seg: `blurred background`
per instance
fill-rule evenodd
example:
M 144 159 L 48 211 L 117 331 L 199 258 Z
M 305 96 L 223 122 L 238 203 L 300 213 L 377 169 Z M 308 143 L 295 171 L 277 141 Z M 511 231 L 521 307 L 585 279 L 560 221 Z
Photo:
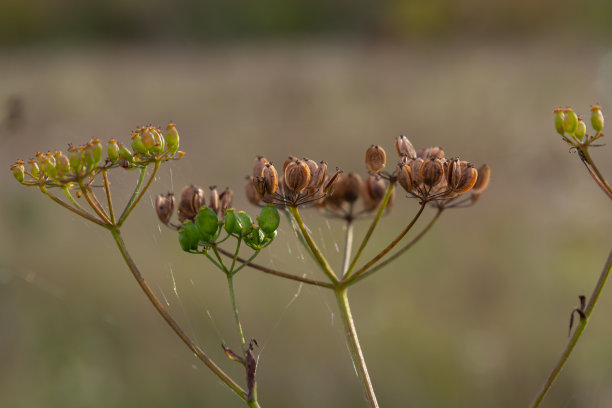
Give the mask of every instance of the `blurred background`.
M 589 117 L 589 104 L 599 102 L 612 121 L 612 1 L 604 0 L 586 2 L 450 0 L 380 1 L 151 1 L 3 0 L 0 6 L 0 158 L 6 169 L 0 176 L 0 407 L 238 407 L 244 405 L 195 359 L 150 306 L 119 257 L 109 234 L 56 206 L 36 190 L 19 186 L 7 170 L 15 160 L 96 138 L 129 141 L 130 130 L 141 124 L 177 124 L 186 158 L 163 167 L 159 178 L 124 228 L 124 238 L 150 284 L 189 333 L 227 371 L 242 379 L 241 369 L 224 358 L 220 343 L 238 348 L 224 276 L 201 258 L 181 252 L 174 232 L 160 227 L 151 205 L 156 194 L 179 190 L 187 183 L 233 187 L 236 207 L 255 213 L 242 194 L 243 180 L 258 153 L 280 164 L 289 153 L 364 174 L 363 154 L 370 144 L 380 144 L 394 161 L 393 138 L 405 133 L 417 148 L 440 145 L 449 155 L 492 167 L 491 186 L 474 208 L 446 212 L 438 224 L 408 255 L 352 289 L 351 296 L 357 326 L 381 407 L 521 407 L 529 404 L 566 344 L 569 315 L 581 294 L 590 295 L 611 246 L 612 205 L 590 178 L 578 158 L 554 131 L 552 109 L 567 104 Z M 345 343 L 335 301 L 328 292 L 246 270 L 237 276 L 238 305 L 246 335 L 260 343 L 259 392 L 262 407 L 366 407 Z M 612 407 L 612 288 L 607 288 L 578 346 L 543 407 Z M 323 279 L 283 222 L 277 240 L 258 262 L 297 274 Z M 341 262 L 342 224 L 305 209 L 304 219 L 335 266 Z M 369 255 L 393 238 L 417 210 L 417 203 L 398 195 L 393 211 L 382 220 Z M 132 175 L 116 171 L 113 186 L 116 199 L 127 196 L 134 182 Z M 601 170 L 612 179 L 611 146 L 592 150 Z M 369 224 L 362 220 L 355 231 L 358 241 Z

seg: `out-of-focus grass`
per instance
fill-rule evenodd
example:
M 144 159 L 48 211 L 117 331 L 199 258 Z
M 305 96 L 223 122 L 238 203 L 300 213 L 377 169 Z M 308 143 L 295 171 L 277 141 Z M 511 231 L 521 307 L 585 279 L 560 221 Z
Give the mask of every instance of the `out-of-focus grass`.
M 262 44 L 213 49 L 113 49 L 4 52 L 0 57 L 0 98 L 17 93 L 24 102 L 26 123 L 17 133 L 2 132 L 0 156 L 7 169 L 13 160 L 94 137 L 129 140 L 129 130 L 139 124 L 176 122 L 187 157 L 163 170 L 149 197 L 192 183 L 234 187 L 237 207 L 253 210 L 242 196 L 243 179 L 257 153 L 279 163 L 289 154 L 309 157 L 364 174 L 363 153 L 371 143 L 381 144 L 393 158 L 393 137 L 405 133 L 417 147 L 441 145 L 449 155 L 492 166 L 491 188 L 474 208 L 448 212 L 426 239 L 400 261 L 354 288 L 351 296 L 365 354 L 382 406 L 406 407 L 514 407 L 527 405 L 565 344 L 569 312 L 578 302 L 577 295 L 590 293 L 610 245 L 610 204 L 553 131 L 551 109 L 566 102 L 585 114 L 591 102 L 600 102 L 607 113 L 612 98 L 608 49 L 601 46 L 542 41 L 536 44 L 496 43 L 374 47 L 337 43 Z M 33 190 L 20 187 L 6 170 L 0 176 L 3 189 L 0 205 L 0 405 L 16 407 L 240 406 L 240 402 L 222 387 L 188 352 L 148 305 L 104 232 L 67 213 Z M 244 270 L 237 279 L 238 302 L 247 337 L 255 337 L 263 348 L 258 373 L 262 406 L 354 407 L 364 405 L 332 299 L 327 292 Z M 153 287 L 168 300 L 169 308 L 210 354 L 240 379 L 240 370 L 224 360 L 220 342 L 237 345 L 223 276 L 198 257 L 181 253 L 174 232 L 159 228 L 148 196 L 126 226 L 125 239 Z M 544 406 L 608 406 L 612 401 L 607 385 L 612 379 L 612 330 L 607 323 L 612 298 L 606 291 L 585 336 Z M 283 223 L 278 241 L 262 256 L 261 262 L 299 274 L 320 276 Z M 304 217 L 336 265 L 341 261 L 334 244 L 342 245 L 341 225 L 310 211 Z M 384 245 L 417 208 L 415 202 L 399 196 L 392 213 L 383 219 L 371 251 Z M 612 175 L 609 146 L 593 153 L 605 173 Z M 114 180 L 114 187 L 127 192 L 130 178 Z M 357 238 L 368 225 L 360 222 Z

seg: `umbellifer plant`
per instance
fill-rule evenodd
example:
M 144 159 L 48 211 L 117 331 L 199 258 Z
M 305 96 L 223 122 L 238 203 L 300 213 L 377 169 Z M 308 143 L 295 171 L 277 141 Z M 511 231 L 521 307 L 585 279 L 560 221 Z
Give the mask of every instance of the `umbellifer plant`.
M 233 284 L 236 274 L 246 267 L 279 277 L 328 289 L 335 295 L 350 352 L 370 407 L 379 407 L 360 344 L 348 296 L 352 286 L 365 280 L 408 251 L 432 228 L 445 210 L 468 207 L 477 202 L 489 183 L 490 171 L 486 164 L 477 169 L 469 162 L 447 156 L 438 146 L 416 150 L 405 136 L 395 138 L 397 157 L 387 171 L 387 156 L 383 147 L 372 145 L 365 152 L 366 177 L 353 173 L 344 174 L 339 168 L 330 173 L 326 163 L 289 156 L 279 170 L 263 156 L 256 156 L 252 173 L 246 180 L 245 193 L 249 202 L 261 209 L 255 218 L 232 207 L 233 192 L 227 189 L 220 193 L 212 186 L 207 199 L 203 189 L 195 185 L 185 186 L 179 194 L 177 204 L 173 193 L 157 196 L 154 207 L 161 222 L 177 232 L 180 248 L 188 253 L 198 255 L 226 275 L 241 350 L 232 350 L 223 344 L 224 351 L 228 358 L 244 367 L 246 380 L 243 387 L 206 354 L 186 333 L 173 318 L 146 281 L 131 257 L 121 235 L 121 228 L 151 184 L 162 163 L 181 158 L 178 131 L 172 123 L 164 131 L 151 126 L 137 128 L 132 134 L 131 150 L 113 140 L 108 142 L 105 156 L 103 146 L 97 138 L 80 147 L 70 146 L 68 152 L 39 153 L 27 163 L 18 160 L 11 168 L 14 176 L 23 185 L 37 188 L 45 195 L 66 209 L 109 231 L 127 266 L 158 313 L 189 348 L 223 383 L 250 407 L 258 407 L 256 340 L 245 336 L 240 320 Z M 283 212 L 289 224 L 322 273 L 323 279 L 311 279 L 257 264 L 254 259 L 274 241 Z M 329 262 L 305 224 L 300 211 L 307 207 L 315 208 L 322 216 L 339 220 L 346 233 L 342 264 L 334 266 Z M 418 209 L 394 238 L 388 241 L 381 251 L 363 263 L 362 258 L 380 220 L 396 200 L 396 189 L 405 197 L 418 202 Z M 139 177 L 133 192 L 121 212 L 116 212 L 108 174 L 112 171 L 138 171 Z M 434 214 L 409 241 L 404 240 L 428 207 L 434 209 Z M 371 224 L 354 249 L 354 222 L 364 219 Z M 177 221 L 172 220 L 176 207 Z

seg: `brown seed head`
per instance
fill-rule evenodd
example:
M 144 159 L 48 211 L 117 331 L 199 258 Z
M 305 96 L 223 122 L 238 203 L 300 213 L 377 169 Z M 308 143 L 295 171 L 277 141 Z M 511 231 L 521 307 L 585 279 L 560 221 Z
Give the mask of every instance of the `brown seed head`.
M 262 171 L 262 176 L 265 188 L 265 192 L 269 194 L 274 194 L 278 187 L 278 176 L 277 172 L 275 168 L 272 164 L 268 162 L 264 167 Z
M 213 212 L 218 213 L 219 209 L 219 195 L 218 191 L 215 186 L 210 186 L 209 201 L 209 207 Z
M 415 159 L 417 157 L 416 152 L 413 146 L 406 136 L 402 135 L 395 138 L 395 147 L 397 152 L 399 156 L 405 156 L 411 159 Z
M 326 176 L 327 168 L 327 164 L 322 160 L 314 173 L 311 170 L 311 176 L 310 187 L 314 190 L 319 189 L 323 184 L 325 180 Z
M 382 171 L 386 163 L 386 154 L 383 148 L 379 146 L 375 145 L 371 145 L 367 150 L 365 156 L 365 161 L 367 169 L 369 173 L 374 174 L 378 173 Z
M 337 190 L 342 193 L 342 200 L 351 203 L 355 202 L 359 197 L 360 193 L 362 189 L 363 182 L 361 178 L 358 174 L 354 173 L 350 173 L 345 177 L 340 180 Z
M 232 207 L 233 195 L 233 194 L 232 190 L 228 187 L 220 194 L 219 198 L 220 206 L 220 214 L 224 214 L 226 210 Z
M 263 156 L 256 156 L 253 166 L 253 178 L 260 177 L 262 176 L 263 167 L 264 168 L 266 163 L 268 163 L 267 159 Z
M 453 158 L 446 162 L 445 167 L 445 175 L 447 183 L 450 189 L 456 189 L 459 185 L 461 179 L 462 171 L 459 163 L 459 159 Z
M 155 209 L 159 219 L 163 224 L 167 225 L 171 217 L 174 210 L 175 199 L 173 193 L 169 193 L 166 195 L 157 195 L 155 202 Z
M 311 176 L 310 171 L 308 165 L 304 161 L 300 160 L 296 160 L 286 165 L 284 173 L 284 179 L 285 185 L 290 192 L 300 192 L 304 190 L 309 184 Z
M 336 167 L 336 171 L 331 176 L 327 177 L 325 182 L 323 186 L 323 193 L 328 196 L 333 194 L 334 191 L 339 180 L 340 175 L 343 171 Z
M 422 158 L 418 157 L 417 159 L 411 160 L 408 161 L 407 165 L 410 166 L 411 174 L 412 179 L 414 186 L 420 186 L 423 182 L 422 183 L 422 178 L 420 176 L 420 168 L 424 161 Z
M 193 220 L 197 214 L 201 206 L 205 205 L 204 191 L 199 187 L 194 185 L 190 185 L 184 187 L 181 191 L 179 198 L 178 214 L 180 222 L 183 222 L 188 219 Z
M 489 183 L 490 177 L 490 167 L 484 163 L 477 171 L 477 178 L 476 182 L 472 188 L 472 192 L 480 194 L 487 188 Z
M 290 163 L 298 160 L 298 158 L 294 156 L 291 155 L 284 161 L 283 166 L 283 173 L 285 172 L 286 168 Z
M 397 179 L 400 184 L 407 192 L 411 192 L 414 187 L 411 172 L 411 167 L 407 164 L 399 164 L 398 167 Z
M 455 191 L 459 194 L 462 194 L 468 191 L 473 187 L 477 180 L 478 176 L 478 172 L 473 166 L 473 164 L 464 161 L 460 161 L 461 172 L 462 176 L 459 184 Z
M 443 162 L 439 159 L 433 159 L 433 158 L 424 161 L 420 167 L 419 171 L 419 175 L 425 185 L 432 187 L 438 184 L 443 178 L 444 173 Z
M 385 194 L 386 190 L 386 186 L 384 180 L 380 176 L 376 175 L 370 175 L 366 181 L 363 185 L 362 194 L 364 210 L 371 211 L 375 209 L 379 204 L 382 200 Z
M 254 182 L 253 176 L 247 176 L 245 180 L 245 194 L 247 199 L 250 203 L 254 205 L 258 205 L 261 199 L 261 197 L 257 190 L 255 185 Z
M 427 148 L 421 149 L 417 152 L 417 157 L 419 157 L 424 159 L 428 159 L 434 158 L 443 159 L 445 156 L 444 151 L 439 147 L 431 147 Z

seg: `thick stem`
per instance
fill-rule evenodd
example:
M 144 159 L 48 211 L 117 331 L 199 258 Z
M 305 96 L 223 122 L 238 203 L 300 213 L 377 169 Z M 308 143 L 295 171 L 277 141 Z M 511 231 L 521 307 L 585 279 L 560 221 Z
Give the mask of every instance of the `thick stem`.
M 392 194 L 394 187 L 395 182 L 391 182 L 388 187 L 385 195 L 380 205 L 377 213 L 371 224 L 358 249 L 353 260 L 350 265 L 344 277 L 345 280 L 351 273 L 355 267 L 358 260 L 362 254 L 368 242 L 372 235 L 375 228 L 383 213 L 387 206 Z
M 581 336 L 585 328 L 597 302 L 612 268 L 612 250 L 607 259 L 606 263 L 585 309 L 584 312 L 585 317 L 581 319 L 573 334 L 556 364 L 551 371 L 546 381 L 530 406 L 532 408 L 538 407 L 546 395 L 564 366 Z
M 295 219 L 301 231 L 303 236 L 307 243 L 310 250 L 313 254 L 317 262 L 333 284 L 338 284 L 338 279 L 333 271 L 333 270 L 312 238 L 305 226 L 297 208 L 298 207 L 291 207 L 290 205 L 289 210 Z
M 337 300 L 345 330 L 346 338 L 353 362 L 357 370 L 365 394 L 371 408 L 378 408 L 378 404 L 362 351 L 360 345 L 351 312 L 346 288 L 342 287 L 335 290 Z
M 135 279 L 151 303 L 158 312 L 170 327 L 197 357 L 224 383 L 237 395 L 246 402 L 247 401 L 246 392 L 206 355 L 206 354 L 182 329 L 165 308 L 144 279 L 130 255 L 120 234 L 119 229 L 115 228 L 110 230 L 123 258 Z

